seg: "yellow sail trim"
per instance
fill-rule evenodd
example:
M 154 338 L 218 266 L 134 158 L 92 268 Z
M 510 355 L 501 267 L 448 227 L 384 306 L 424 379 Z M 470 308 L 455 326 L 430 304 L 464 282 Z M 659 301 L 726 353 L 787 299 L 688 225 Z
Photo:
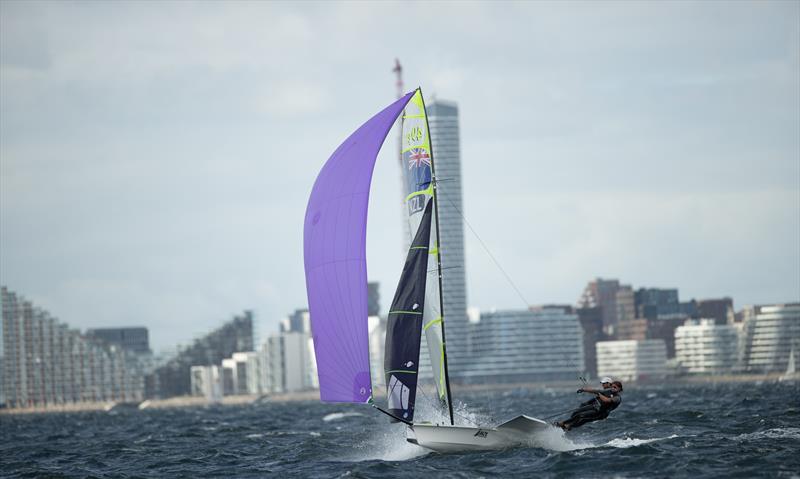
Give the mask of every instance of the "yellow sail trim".
M 435 324 L 443 322 L 442 321 L 442 317 L 440 316 L 430 321 L 423 327 L 423 331 L 426 331 L 427 329 Z
M 408 147 L 403 149 L 401 153 L 405 153 L 413 149 L 423 149 L 428 152 L 430 151 L 429 143 L 426 139 L 426 141 L 418 145 Z
M 414 192 L 410 194 L 406 197 L 406 201 L 408 201 L 414 197 L 421 195 L 428 195 L 432 196 L 433 194 L 433 184 L 431 181 L 431 183 L 427 189 Z
M 446 392 L 446 388 L 444 380 L 445 379 L 444 366 L 444 344 L 443 342 L 440 348 L 440 363 L 439 386 L 438 390 L 439 390 L 440 399 L 444 399 Z

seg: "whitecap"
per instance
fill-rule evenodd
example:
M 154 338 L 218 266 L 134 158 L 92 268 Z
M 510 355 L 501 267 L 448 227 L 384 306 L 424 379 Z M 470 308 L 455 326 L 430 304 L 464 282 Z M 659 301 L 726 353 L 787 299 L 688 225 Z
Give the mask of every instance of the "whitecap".
M 323 417 L 323 421 L 327 422 L 340 420 L 348 417 L 352 417 L 363 416 L 363 414 L 356 412 L 336 412 L 334 413 L 330 413 Z
M 602 447 L 625 448 L 633 447 L 658 441 L 672 439 L 678 437 L 676 434 L 666 437 L 646 439 L 630 438 L 616 438 L 606 443 L 598 444 L 573 440 L 566 436 L 564 431 L 559 428 L 551 427 L 544 431 L 538 432 L 528 445 L 532 447 L 537 447 L 558 452 L 579 451 Z
M 607 447 L 622 448 L 627 448 L 634 447 L 658 441 L 671 439 L 679 437 L 678 435 L 674 434 L 668 437 L 658 438 L 645 439 L 631 438 L 620 438 L 614 439 L 603 445 Z
M 554 427 L 549 427 L 543 431 L 538 432 L 527 444 L 531 447 L 536 447 L 552 451 L 561 452 L 572 451 L 596 447 L 588 443 L 576 442 L 567 437 L 562 429 Z

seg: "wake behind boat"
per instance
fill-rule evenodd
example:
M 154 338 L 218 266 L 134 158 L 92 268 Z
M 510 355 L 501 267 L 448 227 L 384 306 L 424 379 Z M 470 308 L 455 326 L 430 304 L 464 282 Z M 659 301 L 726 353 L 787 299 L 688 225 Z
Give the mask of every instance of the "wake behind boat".
M 407 94 L 368 120 L 339 146 L 322 168 L 312 189 L 306 212 L 304 227 L 304 258 L 309 308 L 322 401 L 369 404 L 396 421 L 408 425 L 408 442 L 437 451 L 496 449 L 525 443 L 550 426 L 542 420 L 522 415 L 491 428 L 455 425 L 448 369 L 445 335 L 445 314 L 442 293 L 443 283 L 448 280 L 442 273 L 441 253 L 448 247 L 441 240 L 438 222 L 437 179 L 425 105 L 421 90 L 417 89 Z M 393 124 L 402 113 L 402 146 L 408 219 L 411 244 L 388 315 L 385 348 L 384 376 L 387 387 L 387 405 L 385 410 L 373 402 L 367 319 L 366 220 L 372 174 L 378 153 Z M 438 401 L 448 412 L 449 424 L 414 423 L 420 352 L 423 332 L 430 359 Z

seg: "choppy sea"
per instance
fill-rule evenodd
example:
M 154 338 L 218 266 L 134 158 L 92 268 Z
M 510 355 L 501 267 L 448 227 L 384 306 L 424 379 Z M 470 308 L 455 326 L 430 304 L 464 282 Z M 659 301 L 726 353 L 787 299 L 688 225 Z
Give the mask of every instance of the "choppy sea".
M 12 415 L 0 415 L 0 477 L 318 477 L 562 477 L 800 477 L 800 389 L 796 383 L 631 386 L 625 391 L 623 404 L 605 421 L 593 423 L 567 433 L 555 429 L 535 445 L 498 451 L 445 454 L 432 453 L 405 441 L 404 425 L 388 423 L 387 418 L 368 407 L 310 402 L 272 403 L 268 401 L 245 406 L 215 406 L 175 409 Z M 457 410 L 459 422 L 496 423 L 523 413 L 541 418 L 578 404 L 580 398 L 573 390 L 538 388 L 503 391 L 462 393 Z M 419 414 L 435 419 L 435 410 L 422 405 Z

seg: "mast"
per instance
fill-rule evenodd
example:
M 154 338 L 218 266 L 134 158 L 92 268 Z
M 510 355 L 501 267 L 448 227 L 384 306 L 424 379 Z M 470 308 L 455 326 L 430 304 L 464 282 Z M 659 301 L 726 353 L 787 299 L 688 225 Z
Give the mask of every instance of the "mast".
M 437 254 L 436 255 L 438 274 L 439 300 L 440 313 L 442 318 L 441 326 L 442 332 L 442 342 L 443 360 L 445 380 L 448 401 L 448 410 L 451 425 L 454 425 L 453 407 L 452 404 L 453 400 L 450 386 L 446 348 L 445 323 L 445 314 L 443 302 L 442 274 L 441 255 L 442 247 L 440 237 L 439 218 L 437 192 L 438 184 L 437 178 L 435 172 L 435 166 L 433 149 L 433 145 L 426 107 L 423 95 L 423 106 L 425 114 L 426 130 L 427 128 L 430 150 L 431 172 L 431 180 L 433 184 L 433 193 L 432 198 L 434 202 L 436 241 Z M 422 95 L 421 87 L 417 87 L 421 95 Z

